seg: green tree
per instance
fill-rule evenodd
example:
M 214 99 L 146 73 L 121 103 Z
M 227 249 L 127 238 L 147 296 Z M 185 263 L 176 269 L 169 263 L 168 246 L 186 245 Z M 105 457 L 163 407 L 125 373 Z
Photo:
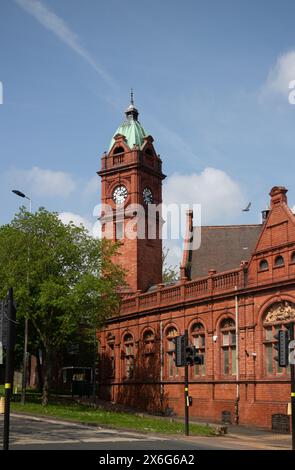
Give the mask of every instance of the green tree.
M 23 207 L 10 224 L 0 227 L 0 287 L 3 298 L 9 286 L 13 286 L 18 307 L 18 318 L 27 317 L 37 333 L 36 342 L 40 344 L 44 353 L 44 365 L 45 373 L 43 387 L 42 402 L 45 406 L 48 402 L 52 371 L 52 355 L 63 348 L 73 335 L 77 334 L 82 324 L 90 330 L 93 339 L 93 331 L 103 325 L 106 319 L 119 309 L 120 298 L 117 290 L 124 284 L 124 271 L 112 262 L 112 257 L 117 249 L 117 245 L 107 240 L 101 240 L 92 238 L 83 226 L 77 227 L 72 223 L 65 225 L 59 220 L 58 215 L 41 208 L 36 213 L 30 214 Z
M 175 266 L 173 266 L 167 263 L 167 258 L 169 253 L 169 249 L 168 248 L 164 248 L 162 252 L 162 270 L 163 282 L 172 282 L 178 280 L 179 276 L 179 267 Z

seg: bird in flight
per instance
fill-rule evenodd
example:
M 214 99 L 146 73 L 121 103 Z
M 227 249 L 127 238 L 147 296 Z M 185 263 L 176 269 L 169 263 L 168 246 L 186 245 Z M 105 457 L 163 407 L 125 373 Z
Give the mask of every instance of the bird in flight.
M 247 207 L 242 210 L 244 212 L 249 211 L 251 206 L 251 202 L 249 202 L 247 206 Z

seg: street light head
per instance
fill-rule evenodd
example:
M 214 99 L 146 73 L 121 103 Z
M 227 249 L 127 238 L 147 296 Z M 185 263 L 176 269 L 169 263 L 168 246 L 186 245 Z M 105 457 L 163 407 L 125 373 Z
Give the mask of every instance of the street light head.
M 12 192 L 20 197 L 25 198 L 26 198 L 26 195 L 22 192 L 18 190 L 12 190 Z

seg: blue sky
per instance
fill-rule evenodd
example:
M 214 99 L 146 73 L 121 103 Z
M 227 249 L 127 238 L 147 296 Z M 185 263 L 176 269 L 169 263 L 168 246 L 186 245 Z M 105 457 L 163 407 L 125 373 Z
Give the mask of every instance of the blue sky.
M 245 1 L 151 0 L 147 3 L 133 0 L 0 0 L 0 80 L 3 85 L 4 102 L 0 107 L 0 223 L 10 222 L 20 202 L 10 191 L 15 187 L 28 193 L 33 198 L 33 208 L 43 205 L 52 210 L 71 213 L 93 223 L 92 211 L 99 198 L 98 171 L 102 152 L 108 148 L 111 137 L 123 118 L 123 112 L 129 101 L 129 89 L 133 87 L 141 123 L 154 138 L 156 150 L 161 154 L 167 179 L 164 194 L 167 201 L 202 202 L 204 223 L 257 223 L 260 219 L 259 213 L 269 201 L 268 193 L 273 185 L 285 185 L 289 190 L 289 204 L 295 205 L 295 142 L 294 133 L 295 107 L 288 102 L 288 82 L 295 78 L 295 39 L 294 26 L 295 4 L 292 0 L 272 1 Z M 240 206 L 252 200 L 251 212 L 242 214 Z

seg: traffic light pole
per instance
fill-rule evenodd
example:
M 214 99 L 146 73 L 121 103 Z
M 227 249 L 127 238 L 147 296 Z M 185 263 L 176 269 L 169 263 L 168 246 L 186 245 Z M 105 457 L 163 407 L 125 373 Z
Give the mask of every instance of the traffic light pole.
M 294 363 L 295 355 L 294 352 L 291 356 L 292 360 L 290 361 L 291 383 L 291 408 L 292 428 L 292 449 L 294 452 L 295 448 L 295 367 Z M 293 347 L 294 347 L 294 327 L 295 323 L 294 322 L 291 324 L 290 333 L 290 341 Z
M 188 391 L 189 383 L 189 365 L 186 363 L 184 367 L 185 375 L 184 391 L 185 409 L 185 435 L 188 436 L 189 434 L 189 389 Z M 188 345 L 188 330 L 185 330 L 185 347 L 189 346 Z
M 10 403 L 12 387 L 13 373 L 13 364 L 14 354 L 15 336 L 16 314 L 13 302 L 13 290 L 11 287 L 8 292 L 8 332 L 7 345 L 6 356 L 5 379 L 5 400 L 4 421 L 3 444 L 3 450 L 9 450 L 9 436 L 10 414 Z

